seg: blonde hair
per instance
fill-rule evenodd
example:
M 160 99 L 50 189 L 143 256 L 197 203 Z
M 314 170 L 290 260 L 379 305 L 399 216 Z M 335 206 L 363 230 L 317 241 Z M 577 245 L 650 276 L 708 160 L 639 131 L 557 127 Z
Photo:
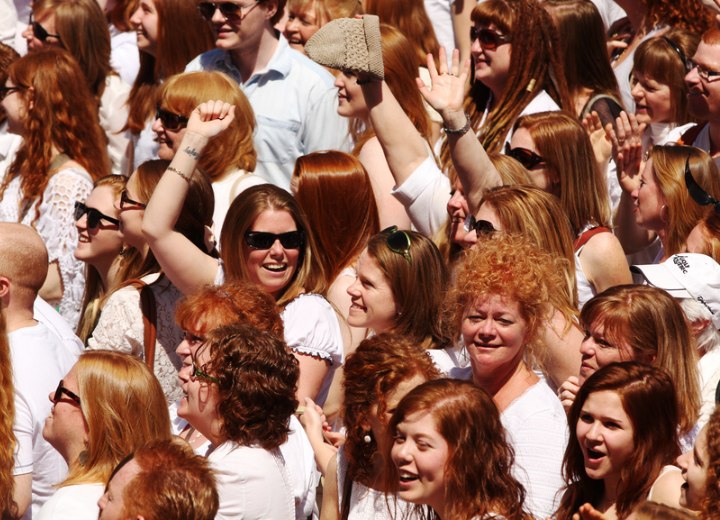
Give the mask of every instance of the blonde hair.
M 287 12 L 294 11 L 301 12 L 312 9 L 314 12 L 316 26 L 321 27 L 330 21 L 339 18 L 351 18 L 364 13 L 360 0 L 287 0 Z
M 171 434 L 167 402 L 157 379 L 145 364 L 133 356 L 111 351 L 86 351 L 78 360 L 74 367 L 81 402 L 80 407 L 87 426 L 87 439 L 85 449 L 78 460 L 69 462 L 68 476 L 60 487 L 83 483 L 106 482 L 114 467 L 127 455 L 146 443 L 155 440 L 170 440 Z

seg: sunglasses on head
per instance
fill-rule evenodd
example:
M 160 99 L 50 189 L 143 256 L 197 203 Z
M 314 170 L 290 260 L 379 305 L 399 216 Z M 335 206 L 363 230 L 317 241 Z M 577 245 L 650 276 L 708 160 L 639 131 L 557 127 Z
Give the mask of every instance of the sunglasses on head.
M 500 45 L 511 42 L 510 36 L 497 33 L 487 28 L 481 28 L 471 27 L 470 34 L 471 43 L 477 39 L 482 47 L 487 50 L 496 50 Z
M 397 226 L 393 225 L 381 231 L 381 235 L 386 235 L 385 238 L 386 244 L 391 251 L 404 257 L 407 262 L 411 264 L 412 258 L 410 253 L 411 239 L 407 232 L 400 230 L 399 231 Z
M 491 234 L 497 231 L 494 227 L 492 223 L 486 220 L 476 220 L 474 216 L 470 215 L 467 219 L 466 217 L 465 227 L 467 231 L 475 230 L 476 234 L 478 238 Z
M 278 239 L 283 248 L 288 249 L 300 249 L 304 244 L 304 235 L 302 231 L 297 230 L 280 234 L 275 234 L 267 232 L 260 232 L 248 231 L 245 235 L 245 241 L 248 246 L 254 249 L 265 250 L 270 249 Z
M 32 28 L 34 37 L 43 42 L 44 42 L 50 37 L 56 38 L 60 42 L 60 35 L 48 33 L 46 29 L 39 23 L 33 20 L 32 14 L 31 12 L 29 19 L 29 24 Z
M 541 164 L 545 162 L 544 158 L 532 151 L 525 148 L 519 147 L 511 148 L 508 142 L 505 145 L 505 155 L 511 157 L 521 163 L 527 170 L 531 170 Z
M 252 6 L 244 6 L 231 2 L 200 2 L 197 7 L 202 17 L 207 21 L 210 21 L 218 8 L 222 15 L 227 19 L 235 19 L 239 18 L 241 20 L 255 7 L 257 6 L 260 0 L 256 0 Z M 247 11 L 242 11 L 248 7 Z
M 88 207 L 84 203 L 77 201 L 75 203 L 74 217 L 77 222 L 82 218 L 82 216 L 87 214 L 87 229 L 95 229 L 99 227 L 101 219 L 118 226 L 120 223 L 118 219 L 108 216 L 96 209 Z
M 146 204 L 136 201 L 132 199 L 128 196 L 127 190 L 123 189 L 121 193 L 120 206 L 121 209 L 125 209 L 126 206 L 136 206 L 142 209 L 146 208 Z
M 685 168 L 685 180 L 686 186 L 690 195 L 695 202 L 700 205 L 703 206 L 711 205 L 716 213 L 720 214 L 720 202 L 707 193 L 695 180 L 690 170 L 689 161 L 689 157 L 687 158 Z
M 186 127 L 189 119 L 188 118 L 157 107 L 155 118 L 160 120 L 164 128 L 171 131 L 177 131 Z
M 57 403 L 61 400 L 63 395 L 67 396 L 67 397 L 78 405 L 80 405 L 81 401 L 79 396 L 63 386 L 63 380 L 60 380 L 53 397 L 53 403 Z

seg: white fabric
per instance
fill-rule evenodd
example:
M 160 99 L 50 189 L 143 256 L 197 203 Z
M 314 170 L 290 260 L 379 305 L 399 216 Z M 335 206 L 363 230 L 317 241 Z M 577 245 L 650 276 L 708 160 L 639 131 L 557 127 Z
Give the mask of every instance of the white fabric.
M 254 74 L 243 83 L 239 71 L 233 64 L 228 53 L 220 49 L 214 49 L 198 56 L 188 64 L 185 71 L 216 70 L 224 72 L 236 80 L 247 97 L 255 114 L 257 125 L 254 136 L 254 143 L 258 158 L 255 173 L 276 185 L 288 190 L 295 161 L 298 157 L 314 151 L 331 149 L 349 151 L 350 141 L 347 129 L 347 120 L 337 114 L 337 89 L 333 86 L 334 78 L 328 71 L 302 54 L 290 48 L 285 38 L 280 34 L 277 47 L 266 68 Z
M 559 400 L 544 380 L 541 379 L 506 408 L 501 415 L 501 421 L 507 432 L 509 441 L 515 451 L 515 464 L 512 475 L 526 488 L 526 509 L 538 518 L 549 518 L 557 508 L 560 496 L 559 492 L 564 485 L 561 473 L 562 460 L 568 439 L 568 428 L 565 413 Z
M 329 364 L 329 368 L 315 402 L 321 406 L 324 404 L 336 369 L 344 363 L 344 345 L 338 317 L 330 303 L 323 296 L 316 294 L 303 294 L 296 298 L 287 305 L 281 314 L 284 326 L 285 341 L 293 351 L 324 360 Z
M 293 414 L 290 418 L 288 440 L 278 448 L 284 458 L 294 500 L 296 520 L 305 520 L 312 515 L 315 503 L 317 486 L 320 479 L 320 475 L 315 464 L 314 453 L 304 429 L 297 418 Z M 185 420 L 177 415 L 178 402 L 174 402 L 168 407 L 171 421 L 172 435 L 178 435 L 190 424 Z M 210 441 L 193 448 L 196 454 L 207 457 L 211 447 Z
M 112 23 L 109 26 L 111 50 L 111 57 L 110 61 L 113 69 L 118 72 L 122 81 L 128 85 L 132 86 L 139 71 L 139 52 L 137 46 L 137 36 L 135 31 L 120 32 Z
M 466 348 L 461 340 L 456 346 L 439 349 L 426 350 L 436 367 L 441 373 L 445 377 L 453 379 L 468 380 L 472 380 L 472 370 Z
M 258 447 L 241 446 L 231 441 L 226 441 L 209 454 L 208 459 L 216 476 L 220 507 L 216 516 L 217 520 L 232 519 L 287 520 L 295 517 L 292 493 L 282 456 L 277 450 L 271 452 Z
M 92 335 L 88 340 L 88 350 L 110 350 L 124 352 L 144 360 L 144 326 L 139 291 L 134 287 L 129 286 L 116 291 L 108 298 Z M 155 300 L 157 320 L 154 372 L 169 403 L 177 400 L 182 396 L 178 376 L 181 365 L 180 359 L 175 352 L 177 345 L 182 341 L 183 333 L 176 323 L 174 317 L 176 303 L 182 297 L 182 293 L 165 277 L 158 279 L 157 273 L 141 278 L 150 285 Z
M 352 485 L 348 520 L 391 520 L 395 518 L 412 519 L 417 516 L 408 514 L 410 508 L 408 503 L 400 499 L 394 499 L 391 495 L 387 495 L 383 492 L 368 487 L 361 483 L 353 481 Z M 343 490 L 348 468 L 348 463 L 344 455 L 344 448 L 340 448 L 337 454 L 337 469 L 338 503 L 340 511 L 342 511 Z
M 17 14 L 17 30 L 15 38 L 14 48 L 21 56 L 27 54 L 27 43 L 25 39 L 22 35 L 22 33 L 27 27 L 29 18 L 31 11 L 31 0 L 14 0 L 14 4 Z
M 538 93 L 522 111 L 517 118 L 527 115 L 550 111 L 560 111 L 561 109 L 549 94 L 545 91 L 541 89 Z M 506 144 L 510 142 L 512 135 L 512 127 L 508 133 L 503 144 Z
M 455 0 L 424 0 L 425 9 L 434 29 L 435 35 L 441 46 L 445 48 L 448 64 L 450 64 L 453 51 L 456 46 L 455 41 L 452 13 L 452 5 Z
M 701 428 L 706 424 L 715 408 L 716 404 L 715 401 L 716 389 L 720 380 L 720 346 L 716 345 L 714 348 L 701 357 L 698 363 L 701 391 L 701 405 L 700 416 L 698 420 L 698 426 Z
M 42 506 L 55 492 L 54 486 L 65 478 L 67 467 L 62 457 L 42 436 L 44 423 L 53 406 L 47 396 L 56 389 L 58 383 L 72 367 L 77 359 L 43 323 L 18 329 L 8 334 L 12 362 L 13 378 L 15 389 L 15 415 L 13 429 L 17 442 L 13 475 L 32 473 L 32 503 L 23 519 L 33 518 Z
M 108 153 L 111 164 L 111 173 L 118 175 L 122 174 L 126 176 L 130 174 L 129 156 L 130 138 L 130 131 L 121 131 L 127 122 L 128 114 L 127 102 L 130 91 L 130 86 L 123 82 L 119 76 L 113 74 L 107 76 L 103 93 L 100 100 L 99 115 L 99 122 L 108 139 Z
M 241 193 L 245 190 L 253 186 L 264 184 L 267 182 L 257 175 L 249 174 L 246 171 L 238 169 L 225 175 L 222 179 L 212 182 L 212 186 L 214 197 L 213 227 L 215 235 L 219 238 L 225 217 L 233 200 Z
M 3 128 L 0 132 L 0 179 L 4 179 L 8 169 L 15 157 L 17 151 L 23 139 L 18 135 L 7 132 L 6 128 Z
M 48 184 L 43 193 L 43 199 L 39 207 L 39 219 L 33 224 L 36 212 L 34 204 L 21 220 L 19 213 L 19 206 L 22 196 L 20 188 L 21 180 L 19 176 L 10 182 L 0 203 L 0 222 L 18 222 L 35 228 L 45 243 L 48 250 L 50 263 L 57 261 L 62 279 L 63 293 L 59 306 L 59 312 L 73 328 L 77 325 L 84 287 L 84 263 L 73 256 L 77 243 L 77 233 L 74 216 L 74 203 L 78 200 L 85 200 L 92 190 L 93 183 L 91 178 L 85 170 L 78 167 L 63 168 L 49 178 Z
M 399 186 L 395 186 L 392 191 L 393 196 L 399 200 L 405 208 L 415 229 L 424 235 L 430 237 L 435 236 L 448 219 L 447 204 L 450 198 L 451 187 L 449 178 L 441 172 L 432 155 L 429 155 L 425 161 Z
M 15 42 L 18 21 L 17 12 L 12 0 L 0 0 L 0 43 L 13 47 Z
M 51 307 L 48 303 L 38 296 L 34 302 L 33 312 L 36 320 L 43 324 L 58 338 L 69 353 L 76 357 L 80 355 L 84 350 L 84 345 L 80 339 L 56 310 Z
M 34 520 L 97 520 L 99 512 L 97 502 L 104 493 L 104 483 L 97 483 L 95 484 L 84 484 L 68 486 L 59 488 L 53 496 L 45 505 Z
M 159 159 L 158 152 L 159 148 L 159 144 L 156 140 L 156 134 L 151 128 L 154 121 L 154 114 L 139 134 L 131 134 L 133 150 L 133 169 L 137 169 L 139 165 L 150 160 Z
M 591 0 L 598 10 L 603 22 L 606 32 L 614 22 L 623 18 L 627 15 L 625 12 L 617 3 L 612 0 Z
M 668 473 L 681 473 L 681 469 L 674 465 L 665 465 L 661 470 L 658 476 L 653 483 L 648 494 L 647 499 L 649 501 L 656 501 L 654 498 L 654 494 L 655 486 L 658 480 L 664 475 Z

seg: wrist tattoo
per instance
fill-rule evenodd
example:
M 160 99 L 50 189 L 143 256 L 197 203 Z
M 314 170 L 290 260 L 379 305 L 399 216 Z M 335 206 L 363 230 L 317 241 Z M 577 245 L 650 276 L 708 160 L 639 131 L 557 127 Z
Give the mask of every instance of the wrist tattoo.
M 190 148 L 189 146 L 184 149 L 184 151 L 185 153 L 197 159 L 201 156 L 200 155 L 194 148 Z

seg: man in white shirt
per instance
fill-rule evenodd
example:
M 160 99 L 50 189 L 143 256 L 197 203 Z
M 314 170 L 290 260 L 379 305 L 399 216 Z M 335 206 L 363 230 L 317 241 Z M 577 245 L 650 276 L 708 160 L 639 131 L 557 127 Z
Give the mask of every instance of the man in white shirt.
M 54 492 L 54 486 L 64 478 L 67 468 L 60 454 L 42 438 L 43 423 L 53 406 L 48 397 L 75 362 L 77 358 L 48 327 L 34 319 L 33 305 L 47 273 L 48 256 L 44 243 L 36 231 L 27 226 L 13 223 L 0 223 L 0 299 L 7 329 L 13 367 L 15 414 L 13 431 L 17 440 L 14 471 L 15 481 L 14 498 L 23 519 L 30 519 Z
M 302 54 L 290 48 L 287 41 L 274 27 L 283 14 L 285 0 L 242 0 L 242 2 L 213 4 L 203 1 L 198 4 L 201 12 L 211 24 L 216 37 L 216 48 L 197 57 L 186 66 L 186 71 L 217 70 L 224 72 L 236 80 L 247 97 L 255 113 L 257 124 L 254 140 L 258 158 L 256 173 L 270 182 L 288 190 L 296 157 L 318 150 L 333 149 L 348 150 L 349 142 L 346 120 L 337 114 L 337 91 L 332 74 Z

